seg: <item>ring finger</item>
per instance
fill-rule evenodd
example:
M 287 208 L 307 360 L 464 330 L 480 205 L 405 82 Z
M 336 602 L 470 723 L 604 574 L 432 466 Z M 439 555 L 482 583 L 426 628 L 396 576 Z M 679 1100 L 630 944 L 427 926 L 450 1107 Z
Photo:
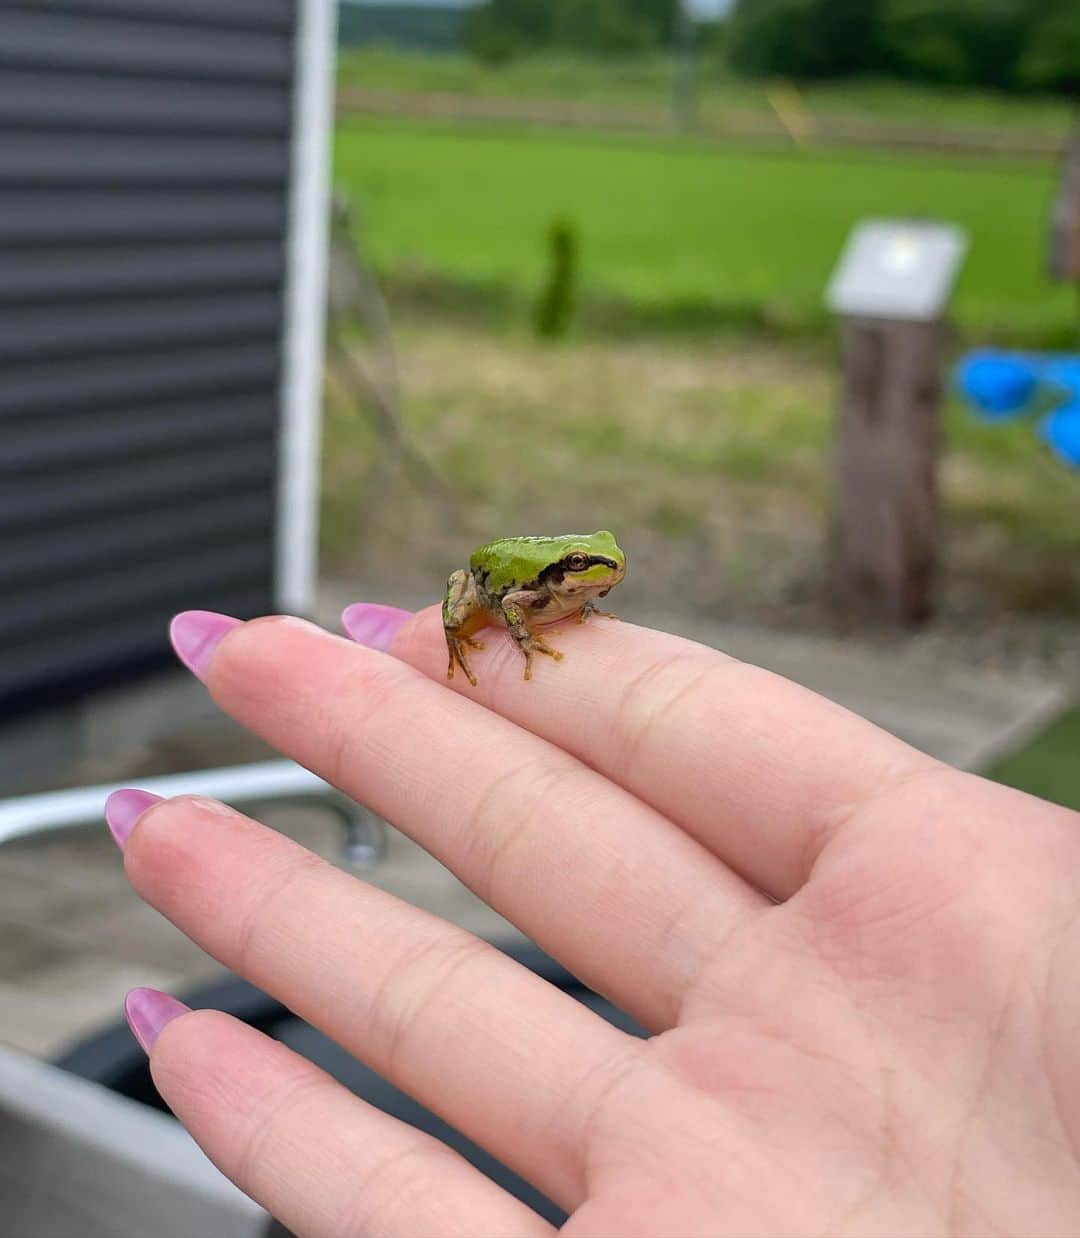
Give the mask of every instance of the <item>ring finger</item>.
M 285 837 L 216 802 L 182 797 L 146 807 L 123 842 L 126 873 L 138 893 L 213 957 L 268 992 L 383 1076 L 422 1102 L 569 1210 L 585 1191 L 581 1141 L 591 1104 L 619 1074 L 641 1060 L 642 1042 L 615 1029 L 560 990 L 544 982 L 483 941 L 333 867 Z M 115 833 L 118 805 L 114 796 L 107 811 Z

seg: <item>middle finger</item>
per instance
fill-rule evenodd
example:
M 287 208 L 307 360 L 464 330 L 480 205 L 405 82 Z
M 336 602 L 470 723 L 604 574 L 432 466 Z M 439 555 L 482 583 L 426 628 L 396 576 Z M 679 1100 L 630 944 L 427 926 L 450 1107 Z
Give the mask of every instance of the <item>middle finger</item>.
M 386 818 L 448 866 L 484 900 L 589 984 L 652 1030 L 673 1025 L 687 989 L 724 940 L 767 903 L 711 853 L 650 807 L 547 740 L 538 737 L 479 705 L 447 691 L 396 659 L 362 648 L 296 619 L 249 622 L 227 634 L 214 654 L 207 679 L 216 701 L 233 717 Z

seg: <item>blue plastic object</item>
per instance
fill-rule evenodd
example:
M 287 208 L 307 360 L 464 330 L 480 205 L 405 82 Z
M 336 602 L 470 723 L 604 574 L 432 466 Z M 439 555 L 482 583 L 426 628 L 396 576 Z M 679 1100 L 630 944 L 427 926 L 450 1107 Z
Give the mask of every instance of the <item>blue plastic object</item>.
M 1067 392 L 1067 404 L 1080 404 L 1080 356 L 1066 355 L 1050 357 L 1041 368 L 1041 375 L 1043 382 Z
M 1040 422 L 1039 431 L 1042 437 L 1062 462 L 1073 468 L 1080 468 L 1080 399 L 1051 413 Z
M 969 354 L 957 367 L 957 384 L 975 412 L 989 420 L 1001 420 L 1019 415 L 1032 399 L 1039 381 L 1039 370 L 1030 359 L 1022 355 L 988 351 Z M 1078 378 L 1080 380 L 1080 361 L 1077 362 Z

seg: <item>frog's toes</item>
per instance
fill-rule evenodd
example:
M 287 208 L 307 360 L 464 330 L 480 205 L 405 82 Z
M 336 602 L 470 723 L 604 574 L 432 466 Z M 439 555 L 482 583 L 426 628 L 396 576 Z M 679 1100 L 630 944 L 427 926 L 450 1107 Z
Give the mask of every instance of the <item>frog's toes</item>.
M 461 638 L 468 647 L 474 650 L 482 651 L 484 648 L 484 642 L 477 640 L 471 637 L 465 637 Z
M 469 664 L 460 638 L 448 637 L 449 657 L 447 679 L 454 679 L 455 664 L 461 667 L 468 680 L 473 687 L 477 687 L 477 680 Z
M 547 644 L 542 638 L 535 636 L 530 636 L 518 642 L 526 662 L 524 678 L 528 680 L 532 678 L 532 663 L 534 654 L 541 653 L 551 658 L 555 661 L 562 661 L 563 653 Z
M 586 602 L 577 616 L 577 622 L 582 625 L 590 615 L 594 614 L 612 620 L 616 620 L 619 618 L 615 614 L 602 610 L 591 601 Z

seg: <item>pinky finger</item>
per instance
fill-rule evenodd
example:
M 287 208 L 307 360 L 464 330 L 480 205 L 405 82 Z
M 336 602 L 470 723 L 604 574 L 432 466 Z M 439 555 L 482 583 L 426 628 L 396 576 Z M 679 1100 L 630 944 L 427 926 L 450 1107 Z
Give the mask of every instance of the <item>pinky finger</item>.
M 534 1212 L 493 1183 L 444 1144 L 364 1102 L 304 1058 L 234 1018 L 214 1011 L 192 1011 L 150 990 L 138 990 L 129 997 L 129 1018 L 144 1047 L 150 1044 L 152 1076 L 161 1095 L 198 1144 L 223 1173 L 300 1238 L 343 1238 L 371 1234 L 394 1238 L 488 1234 L 549 1238 L 555 1231 Z M 172 1017 L 163 1028 L 159 1010 Z

